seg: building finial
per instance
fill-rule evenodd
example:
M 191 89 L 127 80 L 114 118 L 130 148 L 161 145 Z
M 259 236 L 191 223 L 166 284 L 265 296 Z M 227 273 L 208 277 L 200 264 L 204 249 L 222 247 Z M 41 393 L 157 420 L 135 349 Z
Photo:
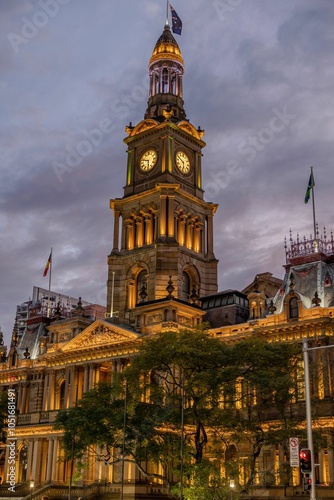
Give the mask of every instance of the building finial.
M 15 320 L 12 334 L 11 341 L 11 348 L 16 348 L 18 344 L 18 326 L 17 317 L 15 317 Z
M 168 292 L 167 299 L 173 299 L 173 292 L 175 288 L 173 285 L 172 277 L 170 274 L 169 278 L 168 285 L 166 288 L 167 292 Z

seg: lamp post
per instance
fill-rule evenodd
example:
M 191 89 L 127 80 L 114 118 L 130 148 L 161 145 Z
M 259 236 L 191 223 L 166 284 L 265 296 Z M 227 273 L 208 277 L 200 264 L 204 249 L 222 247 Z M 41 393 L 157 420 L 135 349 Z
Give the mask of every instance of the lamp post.
M 125 466 L 124 468 L 125 462 L 125 445 L 126 435 L 125 437 L 126 432 L 127 416 L 127 393 L 128 389 L 127 384 L 127 379 L 125 379 L 125 389 L 124 404 L 123 425 L 123 433 L 122 448 L 121 475 L 121 483 L 120 500 L 123 500 L 124 496 L 124 472 Z
M 32 500 L 32 495 L 34 487 L 34 482 L 35 481 L 31 480 L 29 485 L 30 487 L 30 500 Z
M 234 479 L 230 479 L 229 486 L 230 486 L 231 500 L 233 500 L 233 492 L 235 485 L 235 481 Z
M 311 397 L 310 385 L 309 362 L 308 352 L 317 350 L 322 349 L 333 348 L 334 345 L 330 345 L 314 347 L 308 347 L 308 340 L 303 338 L 303 354 L 304 370 L 305 392 L 306 414 L 307 437 L 308 447 L 310 451 L 311 457 L 311 472 L 309 476 L 311 483 L 310 500 L 316 500 L 315 480 L 314 467 L 315 467 L 314 460 L 313 438 L 312 429 Z

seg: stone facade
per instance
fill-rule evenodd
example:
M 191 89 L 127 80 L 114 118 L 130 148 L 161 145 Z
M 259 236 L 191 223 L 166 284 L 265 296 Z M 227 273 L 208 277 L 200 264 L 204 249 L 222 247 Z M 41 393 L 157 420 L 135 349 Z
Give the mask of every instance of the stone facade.
M 14 474 L 16 485 L 22 485 L 22 496 L 29 481 L 33 480 L 36 488 L 49 485 L 49 494 L 56 496 L 55 489 L 70 484 L 73 464 L 61 461 L 61 434 L 52 427 L 58 410 L 71 407 L 99 381 L 112 379 L 114 373 L 121 372 L 137 350 L 142 338 L 158 331 L 194 327 L 205 319 L 213 323 L 208 333 L 224 342 L 236 342 L 249 337 L 259 335 L 272 342 L 309 340 L 309 347 L 334 344 L 334 242 L 319 238 L 316 246 L 293 244 L 287 252 L 286 273 L 282 281 L 265 272 L 241 292 L 231 290 L 217 294 L 217 261 L 214 254 L 213 219 L 218 206 L 203 200 L 201 155 L 203 131 L 195 128 L 186 118 L 182 94 L 183 58 L 167 24 L 155 47 L 150 62 L 150 97 L 144 120 L 135 126 L 128 125 L 126 142 L 128 149 L 126 181 L 123 198 L 111 199 L 110 205 L 114 215 L 114 230 L 112 251 L 108 257 L 107 308 L 106 319 L 95 320 L 86 317 L 80 304 L 69 318 L 56 317 L 35 319 L 39 332 L 32 350 L 21 353 L 15 328 L 8 356 L 1 345 L 0 387 L 15 399 L 16 417 L 14 434 L 7 433 L 7 445 L 15 438 Z M 312 380 L 312 390 L 322 409 L 322 416 L 313 425 L 325 429 L 328 437 L 327 445 L 317 453 L 316 480 L 321 483 L 334 483 L 333 420 L 334 352 L 319 350 L 310 352 L 310 359 L 318 368 Z M 89 465 L 82 478 L 82 486 L 92 487 L 85 494 L 93 494 L 95 483 L 108 485 L 108 492 L 119 496 L 121 479 L 120 465 L 109 466 L 97 460 L 91 450 L 86 457 Z M 148 497 L 165 492 L 161 484 L 148 484 L 132 466 L 126 464 L 123 477 L 128 498 L 135 498 L 140 493 Z M 258 470 L 270 472 L 277 485 L 279 464 L 286 459 L 283 447 L 278 446 L 265 449 L 258 458 Z M 0 459 L 0 474 L 4 481 L 3 494 L 9 489 L 11 447 L 2 444 Z M 250 451 L 246 442 L 233 445 L 233 453 L 246 458 Z M 294 469 L 293 485 L 300 484 L 299 470 Z M 260 484 L 266 483 L 260 473 L 256 480 Z M 247 475 L 246 469 L 239 474 Z

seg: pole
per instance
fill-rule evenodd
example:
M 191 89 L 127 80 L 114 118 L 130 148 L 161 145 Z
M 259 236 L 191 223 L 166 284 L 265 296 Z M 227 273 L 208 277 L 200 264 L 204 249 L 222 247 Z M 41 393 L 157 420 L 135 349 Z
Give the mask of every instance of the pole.
M 167 0 L 166 16 L 166 26 L 170 25 L 169 24 L 168 17 L 169 4 L 169 0 Z
M 183 496 L 183 472 L 184 450 L 184 373 L 182 369 L 181 382 L 181 436 L 180 457 L 180 500 L 182 500 Z
M 311 177 L 313 181 L 313 184 L 311 189 L 312 193 L 312 198 L 313 216 L 313 224 L 314 238 L 314 242 L 315 250 L 317 250 L 317 246 L 316 235 L 317 237 L 316 228 L 316 223 L 315 210 L 315 206 L 314 187 L 314 179 L 313 172 L 313 168 L 311 165 Z
M 48 298 L 48 306 L 47 317 L 50 317 L 50 298 L 51 284 L 52 266 L 53 257 L 52 252 L 53 252 L 53 248 L 51 247 L 50 255 L 51 261 L 50 259 L 49 281 Z
M 303 354 L 304 368 L 305 390 L 306 412 L 307 434 L 308 449 L 310 450 L 311 455 L 312 469 L 310 474 L 311 484 L 310 500 L 316 500 L 314 474 L 314 455 L 313 446 L 312 423 L 311 405 L 310 384 L 309 368 L 308 347 L 308 343 L 307 339 L 303 339 Z
M 70 475 L 69 485 L 68 496 L 68 500 L 71 500 L 72 481 L 73 476 L 74 462 L 74 434 L 72 437 L 72 443 L 71 456 Z
M 114 297 L 114 285 L 115 273 L 113 270 L 112 275 L 112 284 L 111 301 L 111 306 L 110 317 L 113 317 L 113 313 Z
M 123 500 L 124 488 L 124 464 L 125 446 L 125 442 L 126 422 L 127 402 L 127 380 L 125 380 L 125 389 L 124 408 L 123 429 L 123 436 L 122 451 L 122 455 L 121 482 L 121 493 L 120 500 Z

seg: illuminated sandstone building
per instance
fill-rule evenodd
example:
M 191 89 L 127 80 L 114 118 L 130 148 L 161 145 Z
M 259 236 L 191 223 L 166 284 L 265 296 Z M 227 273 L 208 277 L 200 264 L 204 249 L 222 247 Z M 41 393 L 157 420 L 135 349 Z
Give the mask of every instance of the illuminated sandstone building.
M 107 318 L 95 320 L 87 316 L 80 300 L 70 317 L 64 317 L 57 308 L 51 322 L 47 317 L 43 331 L 36 339 L 32 349 L 21 350 L 15 325 L 8 355 L 1 341 L 0 384 L 3 390 L 14 389 L 17 398 L 16 445 L 15 472 L 18 498 L 29 492 L 29 480 L 34 481 L 36 491 L 42 491 L 50 497 L 66 495 L 71 475 L 71 463 L 61 462 L 61 434 L 52 427 L 58 411 L 72 406 L 99 381 L 110 380 L 113 373 L 121 371 L 136 351 L 143 336 L 164 330 L 194 327 L 205 319 L 213 324 L 209 333 L 225 342 L 234 342 L 259 333 L 272 342 L 310 339 L 313 344 L 334 344 L 333 320 L 334 314 L 334 237 L 318 236 L 316 248 L 313 241 L 291 241 L 286 248 L 286 271 L 283 282 L 266 273 L 261 274 L 242 292 L 231 290 L 217 293 L 217 261 L 214 254 L 213 233 L 213 218 L 218 206 L 204 200 L 202 185 L 202 168 L 203 130 L 195 128 L 186 118 L 182 88 L 184 68 L 181 52 L 167 24 L 154 48 L 149 64 L 150 84 L 148 106 L 143 120 L 135 126 L 126 126 L 127 166 L 123 197 L 111 200 L 110 204 L 114 217 L 114 232 L 111 252 L 108 257 Z M 325 352 L 317 351 L 309 356 L 318 367 L 312 383 L 313 393 L 323 407 L 322 419 L 313 424 L 327 430 L 328 445 L 317 453 L 317 480 L 322 483 L 334 483 L 333 428 L 332 405 L 334 378 L 334 353 L 329 349 Z M 121 464 L 110 466 L 96 460 L 91 451 L 81 482 L 87 490 L 76 489 L 76 496 L 93 494 L 96 482 L 107 486 L 108 492 L 120 495 Z M 162 485 L 148 483 L 132 465 L 125 464 L 124 477 L 127 495 L 144 494 L 148 496 L 164 491 Z M 261 471 L 271 471 L 277 485 L 279 464 L 286 459 L 283 447 L 278 446 L 265 448 L 258 459 L 258 483 L 262 484 Z M 8 490 L 9 448 L 3 444 L 0 453 L 0 475 L 4 480 L 0 497 L 6 496 Z M 235 445 L 237 456 L 247 457 L 250 451 L 246 442 Z M 294 484 L 299 485 L 299 471 L 294 472 Z M 240 474 L 247 475 L 246 465 Z M 300 402 L 305 397 L 301 389 Z

